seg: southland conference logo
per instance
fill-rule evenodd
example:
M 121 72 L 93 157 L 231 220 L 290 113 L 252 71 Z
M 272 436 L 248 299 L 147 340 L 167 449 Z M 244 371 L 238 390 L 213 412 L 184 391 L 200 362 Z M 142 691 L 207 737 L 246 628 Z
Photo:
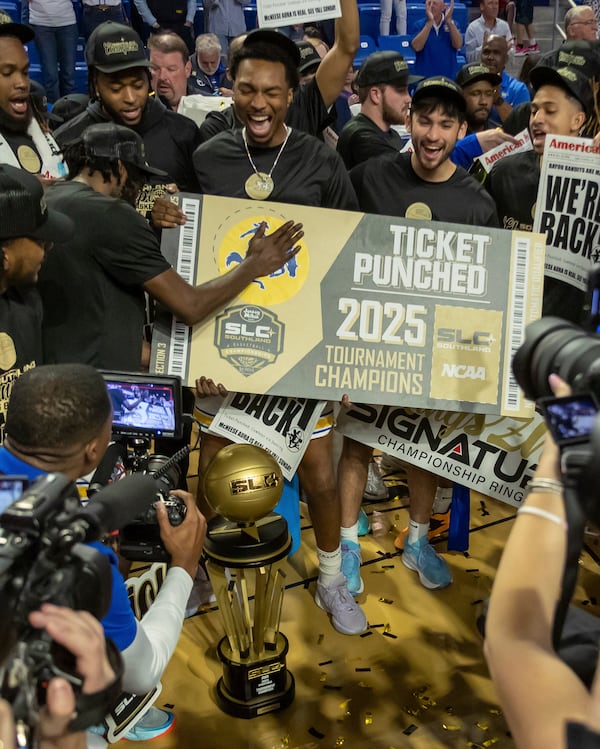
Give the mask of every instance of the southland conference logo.
M 275 361 L 283 349 L 284 333 L 284 325 L 273 312 L 267 309 L 252 305 L 244 305 L 230 308 L 217 317 L 215 329 L 214 343 L 221 357 L 227 361 L 242 375 L 249 376 Z

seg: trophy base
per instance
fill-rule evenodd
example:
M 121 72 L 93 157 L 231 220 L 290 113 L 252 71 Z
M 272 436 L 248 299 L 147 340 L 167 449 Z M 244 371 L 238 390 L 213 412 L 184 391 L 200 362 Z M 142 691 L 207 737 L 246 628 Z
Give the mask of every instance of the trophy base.
M 293 701 L 295 690 L 295 683 L 292 674 L 287 671 L 285 659 L 288 649 L 288 640 L 282 633 L 278 633 L 275 647 L 271 652 L 267 651 L 258 659 L 244 659 L 236 657 L 231 650 L 226 637 L 220 641 L 217 650 L 219 658 L 223 665 L 223 675 L 217 683 L 216 692 L 217 703 L 221 710 L 230 715 L 248 719 L 285 708 Z
M 271 695 L 254 699 L 249 701 L 239 701 L 227 692 L 221 676 L 216 686 L 217 703 L 220 709 L 227 714 L 237 718 L 251 719 L 272 712 L 280 710 L 290 705 L 294 698 L 295 686 L 294 678 L 290 672 L 286 672 L 285 686 L 284 690 L 276 695 Z
M 210 560 L 224 567 L 243 568 L 260 567 L 273 564 L 287 556 L 292 544 L 286 520 L 281 516 L 272 512 L 253 523 L 245 526 L 231 522 L 218 515 L 209 521 L 203 550 Z

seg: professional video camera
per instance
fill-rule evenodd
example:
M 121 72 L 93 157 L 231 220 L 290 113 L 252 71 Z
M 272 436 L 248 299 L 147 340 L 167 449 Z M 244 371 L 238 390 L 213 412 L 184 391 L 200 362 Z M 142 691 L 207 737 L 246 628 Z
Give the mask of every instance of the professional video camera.
M 180 378 L 175 376 L 157 376 L 132 373 L 102 371 L 113 408 L 113 436 L 117 439 L 109 448 L 90 485 L 90 494 L 110 480 L 118 463 L 125 472 L 149 474 L 156 480 L 156 499 L 164 500 L 171 525 L 179 525 L 185 517 L 187 507 L 181 499 L 170 492 L 179 485 L 181 474 L 179 463 L 189 454 L 189 445 L 183 448 L 170 457 L 150 453 L 151 442 L 157 438 L 180 439 L 183 431 L 182 394 Z M 121 529 L 119 537 L 119 549 L 122 556 L 133 561 L 162 562 L 169 561 L 170 557 L 161 540 L 154 505 Z
M 600 273 L 591 273 L 588 285 L 591 312 L 585 329 L 557 317 L 544 317 L 532 323 L 527 327 L 525 340 L 517 351 L 513 361 L 513 373 L 528 399 L 536 401 L 536 407 L 544 416 L 547 426 L 561 450 L 562 471 L 566 483 L 573 488 L 586 517 L 600 526 L 600 420 L 597 415 L 600 396 Z M 557 374 L 572 387 L 573 395 L 565 398 L 554 398 L 548 382 L 549 374 Z
M 39 478 L 16 500 L 3 509 L 0 521 L 0 695 L 11 704 L 20 736 L 27 740 L 37 724 L 40 706 L 44 704 L 45 686 L 50 678 L 61 675 L 72 683 L 77 699 L 77 714 L 70 724 L 71 730 L 79 730 L 102 721 L 120 692 L 119 680 L 108 690 L 92 697 L 80 693 L 81 679 L 75 671 L 73 655 L 52 641 L 45 631 L 35 629 L 29 624 L 28 614 L 47 602 L 89 612 L 99 619 L 104 616 L 110 605 L 112 579 L 108 557 L 88 544 L 110 531 L 116 530 L 145 509 L 154 499 L 156 488 L 154 479 L 148 476 L 132 476 L 100 491 L 83 509 L 75 484 L 63 474 L 52 473 Z M 10 486 L 24 481 L 23 477 L 2 477 L 3 496 L 10 496 Z M 121 673 L 119 652 L 107 642 L 116 672 Z

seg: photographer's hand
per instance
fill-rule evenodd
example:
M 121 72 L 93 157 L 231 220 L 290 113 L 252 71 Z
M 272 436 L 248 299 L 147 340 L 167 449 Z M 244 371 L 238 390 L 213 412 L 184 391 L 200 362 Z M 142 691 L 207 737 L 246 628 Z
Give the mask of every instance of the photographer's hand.
M 166 549 L 171 555 L 171 561 L 170 566 L 178 566 L 186 570 L 192 579 L 195 578 L 205 539 L 207 526 L 205 517 L 199 510 L 193 496 L 188 492 L 174 489 L 171 493 L 181 498 L 185 502 L 187 509 L 186 517 L 179 526 L 172 526 L 169 521 L 166 509 L 163 502 L 156 502 L 156 509 L 161 538 Z
M 36 628 L 45 629 L 55 642 L 69 650 L 75 656 L 77 673 L 83 678 L 82 692 L 86 694 L 94 694 L 107 688 L 115 680 L 115 674 L 108 660 L 103 628 L 96 618 L 86 611 L 75 611 L 71 609 L 44 603 L 39 611 L 31 612 L 29 618 L 30 624 Z M 64 678 L 54 678 L 49 682 L 46 695 L 46 705 L 41 711 L 39 724 L 37 728 L 40 749 L 86 749 L 85 732 L 68 733 L 68 725 L 75 710 L 75 696 L 71 685 Z
M 484 650 L 491 674 L 516 745 L 524 749 L 536 749 L 540 747 L 566 748 L 565 722 L 573 720 L 593 726 L 590 697 L 584 685 L 570 668 L 560 660 L 553 648 L 553 629 L 557 601 L 560 597 L 567 545 L 567 533 L 558 448 L 549 433 L 528 495 L 514 524 L 495 577 L 486 624 L 486 638 Z M 555 375 L 550 375 L 549 383 L 555 395 L 561 397 L 570 394 L 570 387 Z

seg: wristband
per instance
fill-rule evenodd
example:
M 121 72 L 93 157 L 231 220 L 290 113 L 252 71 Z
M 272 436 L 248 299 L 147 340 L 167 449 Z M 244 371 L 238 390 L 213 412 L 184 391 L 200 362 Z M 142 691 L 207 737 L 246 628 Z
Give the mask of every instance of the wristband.
M 525 505 L 517 510 L 517 515 L 522 514 L 527 514 L 541 518 L 550 521 L 564 529 L 566 531 L 568 527 L 566 522 L 556 515 L 541 508 Z
M 562 495 L 564 487 L 561 481 L 555 479 L 542 477 L 538 478 L 534 478 L 527 483 L 527 495 L 528 495 L 534 492 L 547 493 Z

